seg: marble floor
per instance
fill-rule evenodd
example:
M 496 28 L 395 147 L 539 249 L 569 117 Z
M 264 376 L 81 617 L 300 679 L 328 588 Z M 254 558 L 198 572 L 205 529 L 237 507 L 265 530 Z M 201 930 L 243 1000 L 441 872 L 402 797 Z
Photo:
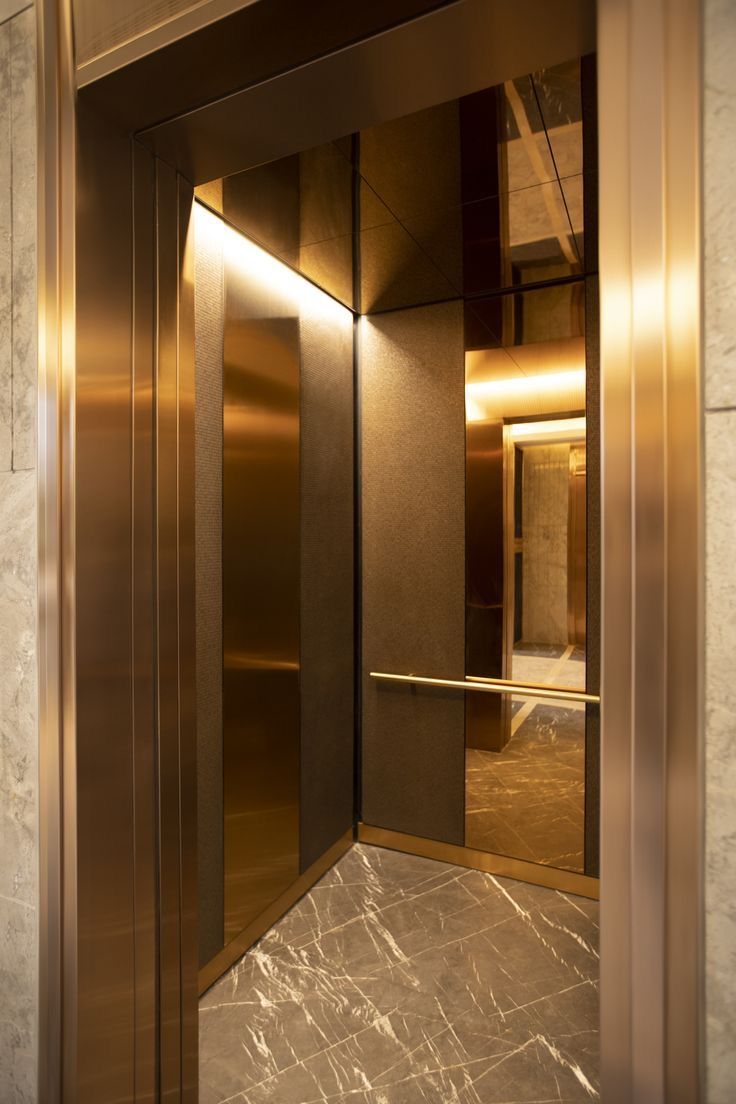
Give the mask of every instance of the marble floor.
M 375 847 L 357 845 L 202 998 L 200 1006 L 200 1104 L 437 1104 L 570 1104 L 598 1099 L 598 1003 L 597 904 L 585 899 Z
M 466 756 L 466 846 L 575 871 L 584 870 L 585 731 L 585 707 L 577 703 L 554 704 L 516 696 L 512 700 L 511 737 L 501 753 L 468 749 Z M 584 690 L 585 684 L 584 653 L 578 648 L 548 645 L 523 645 L 514 651 L 513 675 L 514 679 Z

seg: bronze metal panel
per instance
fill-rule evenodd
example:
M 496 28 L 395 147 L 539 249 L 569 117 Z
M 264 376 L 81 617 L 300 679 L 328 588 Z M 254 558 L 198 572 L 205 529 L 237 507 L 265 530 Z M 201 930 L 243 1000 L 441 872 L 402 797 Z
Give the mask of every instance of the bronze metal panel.
M 297 308 L 284 291 L 241 264 L 240 236 L 228 230 L 225 251 L 223 526 L 224 756 L 225 940 L 233 939 L 299 875 L 299 604 L 300 600 L 299 327 Z
M 179 819 L 181 886 L 179 919 L 181 936 L 180 991 L 181 1013 L 181 1101 L 185 1104 L 196 1104 L 198 1097 L 198 1025 L 197 852 L 197 789 L 195 621 L 195 470 L 194 412 L 195 402 L 193 189 L 187 181 L 177 176 L 177 256 L 178 302 L 177 360 L 178 554 L 178 623 L 179 755 L 180 800 Z
M 500 0 L 459 0 L 393 28 L 390 32 L 356 41 L 326 56 L 155 127 L 142 137 L 160 157 L 172 161 L 195 185 L 294 153 L 381 122 L 497 84 L 512 75 L 525 74 L 591 51 L 596 12 L 588 0 L 518 0 L 512 6 Z M 448 64 L 449 42 L 461 64 Z M 355 80 L 356 73 L 372 75 L 364 80 Z
M 504 645 L 505 548 L 504 543 L 505 492 L 504 469 L 504 429 L 502 420 L 483 422 L 468 421 L 466 425 L 466 473 L 465 492 L 466 531 L 465 560 L 466 580 L 465 671 L 468 676 L 505 678 Z M 509 702 L 506 695 L 473 695 L 466 700 L 466 743 L 468 747 L 499 752 L 509 738 L 508 719 Z
M 76 1065 L 77 945 L 74 936 L 77 920 L 76 879 L 76 683 L 75 666 L 74 387 L 76 330 L 74 284 L 76 225 L 76 129 L 71 2 L 44 0 L 36 4 L 38 145 L 37 181 L 38 241 L 38 602 L 39 774 L 39 998 L 38 1087 L 40 1099 L 51 1104 L 76 1098 Z
M 133 151 L 134 344 L 133 349 L 132 472 L 133 494 L 132 538 L 133 572 L 133 711 L 136 827 L 135 841 L 136 979 L 136 1100 L 154 1102 L 157 1093 L 158 929 L 158 890 L 156 786 L 156 715 L 154 594 L 154 434 L 153 413 L 155 374 L 154 264 L 155 248 L 155 163 L 148 151 L 134 142 Z
M 158 338 L 155 389 L 156 584 L 157 610 L 159 846 L 159 1066 L 161 1099 L 196 1101 L 198 1058 L 196 1009 L 197 943 L 196 900 L 196 756 L 194 622 L 195 598 L 194 559 L 194 366 L 192 245 L 190 239 L 190 221 L 193 199 L 192 188 L 168 166 L 156 164 Z
M 666 947 L 665 973 L 668 980 L 666 1014 L 667 1045 L 666 1092 L 668 1104 L 700 1103 L 705 1097 L 703 970 L 705 907 L 703 894 L 704 786 L 704 580 L 703 421 L 702 206 L 702 4 L 696 0 L 678 0 L 666 6 L 668 61 L 665 86 L 667 158 L 666 220 L 668 377 L 666 450 L 668 538 L 667 563 L 667 637 L 668 673 L 666 703 L 668 723 L 667 786 Z
M 306 63 L 346 44 L 379 32 L 447 2 L 443 0 L 354 0 L 348 5 L 342 0 L 315 0 L 307 6 L 300 0 L 271 0 L 267 3 L 227 0 L 213 0 L 192 10 L 190 18 L 180 17 L 174 36 L 167 41 L 167 25 L 157 27 L 154 31 L 77 69 L 79 87 L 92 85 L 101 107 L 130 131 L 142 129 L 214 101 L 237 90 Z M 109 9 L 109 23 L 113 23 L 117 0 L 94 0 L 98 6 Z M 210 8 L 219 8 L 215 22 L 210 25 Z M 227 8 L 241 8 L 225 18 Z
M 76 925 L 65 929 L 65 939 L 76 939 L 78 980 L 74 1068 L 67 1071 L 78 1079 L 70 1098 L 82 1104 L 104 1100 L 133 1101 L 135 1086 L 135 994 L 134 757 L 131 689 L 132 605 L 130 429 L 132 412 L 130 387 L 132 282 L 131 227 L 131 151 L 129 139 L 110 129 L 97 115 L 79 107 L 78 208 L 76 255 L 77 323 L 75 413 L 76 746 Z
M 178 423 L 178 274 L 177 269 L 179 232 L 177 182 L 176 172 L 159 161 L 156 166 L 157 214 L 157 291 L 158 323 L 155 398 L 157 538 L 156 542 L 158 706 L 159 872 L 160 942 L 159 946 L 160 1086 L 162 1100 L 178 1098 L 182 1058 L 180 982 L 181 957 L 180 902 L 182 892 L 180 856 L 180 798 L 178 640 Z
M 600 242 L 603 510 L 602 909 L 602 1098 L 627 1104 L 703 1100 L 701 1036 L 702 1022 L 701 962 L 702 612 L 701 418 L 700 149 L 700 4 L 693 0 L 660 5 L 641 0 L 604 0 L 599 4 Z

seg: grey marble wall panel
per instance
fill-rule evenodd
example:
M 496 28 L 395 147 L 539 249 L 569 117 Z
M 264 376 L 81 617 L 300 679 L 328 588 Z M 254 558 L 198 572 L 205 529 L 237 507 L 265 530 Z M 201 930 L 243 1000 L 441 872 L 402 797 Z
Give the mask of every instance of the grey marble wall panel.
M 0 470 L 9 471 L 12 464 L 12 269 L 11 224 L 12 216 L 11 137 L 10 24 L 5 23 L 0 26 Z
M 706 404 L 708 408 L 736 406 L 736 204 L 733 199 L 733 178 L 736 167 L 736 69 L 736 11 L 732 0 L 704 0 L 705 35 L 704 50 L 705 81 L 704 106 L 705 177 L 704 182 L 705 217 L 704 233 L 705 253 Z
M 0 1099 L 22 1103 L 35 1099 L 36 1012 L 37 872 L 36 782 L 37 776 L 35 647 L 35 557 L 36 493 L 35 472 L 0 472 L 0 857 L 0 1091 Z
M 734 533 L 736 529 L 736 206 L 732 184 L 736 170 L 736 68 L 736 10 L 731 0 L 704 0 L 704 172 L 706 472 L 706 819 L 705 924 L 707 1104 L 730 1104 L 736 1097 L 736 1047 L 733 1040 L 736 1015 L 736 810 L 732 797 L 736 790 L 736 698 L 733 657 L 736 652 L 736 562 L 734 558 Z
M 36 458 L 37 355 L 36 346 L 36 243 L 35 137 L 36 115 L 35 80 L 35 17 L 33 9 L 28 9 L 10 22 L 10 52 L 12 139 L 11 146 L 12 168 L 12 324 L 13 466 L 15 470 L 35 468 Z
M 707 514 L 706 653 L 706 974 L 708 1104 L 730 1104 L 736 1097 L 736 1047 L 733 1040 L 736 1020 L 736 817 L 733 798 L 736 791 L 736 682 L 734 678 L 734 653 L 736 649 L 736 568 L 734 564 L 734 537 L 736 513 L 736 410 L 706 415 Z
M 464 836 L 465 705 L 462 691 L 382 683 L 367 677 L 370 670 L 464 678 L 465 651 L 465 435 L 463 307 L 458 301 L 365 318 L 360 337 L 362 476 L 363 638 L 362 818 L 373 825 L 461 844 Z
M 0 0 L 0 24 L 4 23 L 27 8 L 32 7 L 33 0 Z
M 532 643 L 566 644 L 568 640 L 567 620 L 569 463 L 570 447 L 566 444 L 531 446 L 524 451 L 522 526 L 524 542 L 523 569 L 523 640 Z
M 28 1104 L 36 1101 L 38 945 L 37 896 L 38 892 L 36 616 L 36 439 L 35 154 L 36 145 L 34 48 L 35 28 L 32 8 L 9 20 L 10 8 L 0 6 L 0 858 L 0 1100 Z

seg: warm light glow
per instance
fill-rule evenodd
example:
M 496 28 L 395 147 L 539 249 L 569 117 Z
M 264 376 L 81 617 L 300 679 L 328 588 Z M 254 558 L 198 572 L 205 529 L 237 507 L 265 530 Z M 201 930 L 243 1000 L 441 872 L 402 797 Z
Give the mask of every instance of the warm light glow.
M 522 442 L 534 440 L 554 441 L 559 440 L 567 441 L 584 440 L 586 435 L 586 421 L 585 417 L 555 419 L 535 422 L 513 423 L 507 427 L 514 442 Z
M 344 324 L 352 321 L 352 314 L 346 307 L 240 232 L 236 230 L 199 202 L 195 202 L 195 233 L 214 247 L 222 248 L 227 267 L 231 266 L 242 274 L 251 278 L 263 289 L 279 300 L 286 300 L 289 309 L 296 315 L 304 313 L 311 317 L 318 316 L 324 320 Z
M 584 405 L 585 385 L 585 369 L 566 371 L 475 382 L 466 384 L 466 415 L 468 421 L 481 421 L 493 417 L 511 416 L 519 411 L 514 408 L 529 402 L 539 403 L 551 412 L 559 408 L 560 400 L 569 396 L 577 399 L 571 409 Z

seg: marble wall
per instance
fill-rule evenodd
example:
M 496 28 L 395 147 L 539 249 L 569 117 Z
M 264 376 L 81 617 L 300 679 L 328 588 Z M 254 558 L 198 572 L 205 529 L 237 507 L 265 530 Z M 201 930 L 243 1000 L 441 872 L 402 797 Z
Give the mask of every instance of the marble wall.
M 706 606 L 706 916 L 707 1104 L 730 1104 L 736 1097 L 736 805 L 736 687 L 734 655 L 736 648 L 736 559 L 733 552 L 736 529 L 736 207 L 733 188 L 736 158 L 736 10 L 731 0 L 705 0 L 705 119 L 705 288 Z
M 534 445 L 524 450 L 523 472 L 522 529 L 524 546 L 523 571 L 522 635 L 524 640 L 531 643 L 567 644 L 568 640 L 567 610 L 568 598 L 568 529 L 570 444 Z
M 36 695 L 36 287 L 35 260 L 36 219 L 35 180 L 36 121 L 35 112 L 35 24 L 33 10 L 26 4 L 0 0 L 0 857 L 0 1100 L 23 1104 L 36 1100 L 37 1002 L 37 718 Z

